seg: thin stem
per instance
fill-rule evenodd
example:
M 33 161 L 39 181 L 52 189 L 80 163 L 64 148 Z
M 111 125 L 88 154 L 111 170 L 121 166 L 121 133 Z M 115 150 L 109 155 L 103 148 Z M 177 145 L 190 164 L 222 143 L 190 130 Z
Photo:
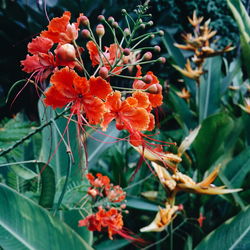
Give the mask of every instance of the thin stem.
M 43 163 L 43 162 L 36 160 L 27 160 L 29 161 L 24 161 L 16 162 L 1 164 L 0 167 L 11 166 L 13 165 L 24 164 L 39 163 Z
M 72 155 L 71 151 L 67 151 L 68 155 L 68 166 L 67 170 L 66 177 L 63 187 L 61 194 L 59 198 L 55 209 L 53 215 L 55 216 L 58 210 L 59 209 L 65 194 L 68 182 L 72 167 L 72 162 L 71 153 Z

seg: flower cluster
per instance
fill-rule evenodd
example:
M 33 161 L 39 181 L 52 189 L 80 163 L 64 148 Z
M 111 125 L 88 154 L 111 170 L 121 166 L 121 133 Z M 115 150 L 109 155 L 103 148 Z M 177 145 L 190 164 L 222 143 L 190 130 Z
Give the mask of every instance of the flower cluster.
M 190 61 L 188 59 L 186 64 L 185 69 L 182 69 L 177 66 L 174 67 L 185 76 L 195 80 L 199 84 L 199 78 L 204 74 L 203 65 L 206 58 L 216 56 L 225 52 L 229 52 L 235 48 L 229 45 L 224 48 L 220 50 L 214 49 L 210 40 L 215 36 L 217 32 L 213 30 L 209 27 L 210 21 L 211 20 L 207 20 L 202 26 L 201 24 L 204 18 L 202 17 L 197 17 L 195 10 L 192 18 L 188 17 L 188 19 L 194 30 L 192 35 L 191 33 L 183 34 L 182 36 L 186 45 L 179 44 L 175 44 L 175 46 L 181 49 L 191 51 L 195 54 L 193 56 L 191 59 L 195 65 L 195 69 L 193 69 Z
M 37 84 L 48 78 L 51 84 L 44 94 L 44 104 L 55 109 L 60 108 L 70 109 L 70 121 L 76 115 L 79 128 L 83 129 L 84 125 L 92 126 L 99 125 L 104 132 L 112 120 L 115 120 L 117 129 L 127 131 L 130 135 L 130 142 L 135 146 L 144 144 L 142 131 L 152 131 L 155 126 L 155 120 L 152 110 L 162 105 L 162 88 L 156 76 L 150 71 L 143 75 L 141 64 L 159 61 L 165 63 L 164 57 L 152 61 L 153 54 L 149 51 L 143 53 L 143 49 L 138 47 L 143 40 L 153 37 L 157 34 L 162 34 L 162 31 L 147 33 L 135 38 L 135 31 L 142 27 L 151 26 L 152 22 L 142 21 L 144 9 L 134 23 L 133 31 L 130 24 L 124 31 L 112 17 L 106 18 L 100 15 L 98 19 L 102 24 L 97 25 L 95 32 L 91 29 L 89 19 L 81 13 L 76 22 L 70 24 L 71 13 L 67 11 L 60 17 L 54 18 L 50 21 L 47 30 L 42 31 L 40 35 L 32 40 L 28 45 L 28 52 L 32 55 L 27 55 L 26 59 L 21 62 L 24 71 L 31 74 L 30 78 L 34 78 Z M 114 36 L 114 42 L 103 48 L 102 41 L 106 31 L 104 24 L 108 27 L 109 32 Z M 112 86 L 111 82 L 114 77 L 127 78 L 129 86 Z M 77 44 L 80 33 L 85 42 L 82 47 Z M 117 29 L 121 32 L 123 37 L 120 43 L 116 35 Z M 152 51 L 160 52 L 160 46 L 151 47 Z M 123 15 L 128 15 L 124 9 Z M 84 58 L 89 57 L 89 61 Z
M 103 204 L 98 206 L 98 211 L 89 215 L 82 220 L 79 221 L 79 226 L 85 226 L 91 231 L 102 231 L 107 229 L 108 233 L 110 239 L 113 239 L 113 234 L 119 234 L 124 237 L 127 236 L 122 226 L 124 225 L 123 220 L 122 212 L 126 207 L 127 204 L 123 203 L 126 197 L 126 194 L 119 185 L 113 185 L 108 177 L 98 173 L 95 178 L 92 174 L 88 173 L 86 176 L 91 186 L 88 189 L 88 194 L 92 199 L 95 204 Z

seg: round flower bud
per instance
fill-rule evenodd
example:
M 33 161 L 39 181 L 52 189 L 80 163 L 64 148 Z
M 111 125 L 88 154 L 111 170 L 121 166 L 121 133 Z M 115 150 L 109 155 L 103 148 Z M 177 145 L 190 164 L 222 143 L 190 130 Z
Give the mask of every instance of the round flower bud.
M 146 25 L 145 27 L 145 24 L 141 23 L 143 24 L 140 24 L 140 28 L 145 29 Z
M 130 49 L 129 48 L 125 48 L 123 51 L 124 55 L 127 56 L 130 54 Z
M 97 196 L 99 192 L 97 192 L 99 191 L 91 188 L 90 188 L 87 193 L 89 193 L 87 194 L 93 197 L 93 198 Z
M 112 25 L 112 27 L 117 28 L 118 28 L 119 25 L 118 22 L 113 22 Z
M 155 38 L 155 35 L 153 33 L 150 37 L 151 39 Z
M 146 75 L 143 77 L 143 81 L 148 84 L 152 82 L 153 79 L 151 75 Z
M 115 20 L 114 19 L 111 15 L 108 19 L 108 22 L 112 24 Z
M 162 92 L 162 86 L 161 85 L 157 83 L 158 84 L 153 84 L 147 88 L 147 92 L 153 94 L 158 94 Z
M 134 88 L 139 89 L 143 89 L 145 86 L 146 85 L 144 81 L 140 80 L 136 81 L 134 84 Z
M 143 59 L 147 61 L 147 60 L 151 60 L 152 58 L 152 53 L 150 52 L 146 52 L 143 57 Z
M 80 23 L 84 26 L 89 26 L 89 19 L 85 16 L 81 16 L 80 19 Z
M 147 25 L 152 26 L 153 26 L 154 22 L 153 24 L 153 21 L 149 21 L 147 24 Z
M 162 57 L 160 57 L 160 59 L 159 57 L 157 61 L 163 64 L 167 63 L 166 62 L 166 58 Z
M 123 9 L 121 10 L 122 14 L 123 14 L 127 13 L 126 9 Z
M 128 28 L 125 28 L 124 31 L 125 36 L 129 36 L 130 34 L 130 32 Z
M 96 28 L 96 34 L 100 37 L 101 37 L 105 34 L 105 30 L 103 25 L 102 24 L 98 24 Z
M 56 51 L 56 55 L 60 60 L 68 62 L 73 61 L 75 60 L 76 56 L 76 51 L 73 45 L 66 43 L 68 44 L 65 44 L 59 47 Z
M 84 28 L 81 32 L 81 35 L 85 38 L 90 38 L 90 34 L 89 30 L 85 29 Z
M 154 51 L 156 52 L 160 52 L 161 51 L 161 47 L 157 45 L 155 46 L 154 47 Z
M 160 36 L 164 36 L 164 31 L 162 30 L 160 30 L 159 33 Z
M 126 207 L 126 203 L 125 205 L 124 203 L 120 205 L 121 209 L 125 209 Z
M 97 20 L 101 22 L 105 20 L 105 17 L 103 15 L 99 15 L 97 18 Z
M 105 67 L 101 67 L 99 71 L 99 75 L 104 79 L 106 79 L 108 76 L 108 69 Z

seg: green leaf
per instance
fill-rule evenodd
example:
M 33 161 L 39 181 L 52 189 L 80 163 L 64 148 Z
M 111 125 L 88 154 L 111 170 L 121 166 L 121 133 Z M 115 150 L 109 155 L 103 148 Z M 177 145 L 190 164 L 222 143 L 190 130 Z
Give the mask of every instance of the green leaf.
M 195 153 L 198 168 L 201 172 L 205 172 L 219 157 L 225 153 L 225 147 L 227 144 L 227 140 L 231 133 L 234 128 L 234 122 L 231 117 L 224 113 L 220 113 L 209 117 L 202 122 L 201 127 L 197 136 L 192 145 Z
M 11 169 L 20 177 L 26 180 L 29 180 L 34 178 L 38 176 L 37 173 L 36 173 L 28 168 L 22 165 L 13 165 L 15 166 L 11 166 Z
M 190 109 L 187 104 L 183 99 L 179 97 L 171 90 L 170 90 L 168 95 L 169 101 L 169 105 L 173 108 L 174 112 L 174 116 L 175 118 L 181 126 L 184 129 L 188 132 L 189 129 L 191 129 L 195 128 L 196 124 L 194 116 L 191 112 Z
M 121 249 L 126 246 L 130 244 L 131 243 L 127 240 L 123 239 L 121 240 L 116 240 L 112 241 L 108 240 L 104 241 L 97 245 L 95 245 L 95 249 L 98 250 L 114 250 Z
M 232 187 L 236 188 L 237 187 L 241 187 L 246 176 L 249 173 L 250 169 L 250 147 L 248 147 L 238 155 L 231 161 L 229 162 L 223 170 L 224 175 L 225 175 L 230 182 L 232 186 Z
M 220 108 L 220 104 L 221 82 L 221 65 L 222 61 L 220 56 L 216 56 L 216 57 L 206 59 L 205 70 L 208 72 L 206 76 L 201 77 L 201 82 L 199 88 L 199 118 L 200 122 L 209 116 L 217 112 Z
M 176 64 L 181 68 L 184 68 L 185 66 L 186 61 L 180 49 L 174 46 L 175 41 L 169 33 L 168 31 L 165 31 L 164 36 L 162 39 L 163 43 L 167 50 L 169 54 L 175 63 Z M 189 90 L 192 94 L 193 95 L 195 95 L 195 81 L 186 77 L 183 77 L 186 84 Z
M 222 225 L 209 234 L 194 250 L 212 250 L 210 249 L 217 250 L 246 250 L 250 249 L 250 240 L 249 242 L 250 234 L 250 206 L 244 211 L 240 212 L 239 214 L 228 220 Z
M 53 169 L 50 166 L 45 163 L 39 163 L 38 165 L 39 167 L 41 179 L 41 192 L 39 200 L 39 205 L 40 205 L 45 208 L 52 208 L 55 194 L 56 189 L 55 184 L 55 177 Z
M 227 3 L 230 9 L 231 10 L 235 20 L 236 21 L 240 31 L 240 36 L 242 52 L 242 55 L 244 63 L 243 64 L 246 69 L 249 78 L 250 76 L 250 18 L 247 11 L 244 6 L 240 0 L 227 0 Z
M 158 206 L 152 203 L 151 203 L 139 198 L 129 198 L 128 196 L 127 201 L 127 206 L 133 208 L 143 210 L 158 212 L 159 208 Z
M 51 249 L 51 248 L 60 250 L 63 249 L 92 249 L 83 239 L 64 223 L 53 217 L 44 209 L 40 207 L 22 195 L 16 192 L 4 185 L 0 184 L 0 238 L 1 246 L 5 249 L 32 249 L 36 250 L 43 249 Z

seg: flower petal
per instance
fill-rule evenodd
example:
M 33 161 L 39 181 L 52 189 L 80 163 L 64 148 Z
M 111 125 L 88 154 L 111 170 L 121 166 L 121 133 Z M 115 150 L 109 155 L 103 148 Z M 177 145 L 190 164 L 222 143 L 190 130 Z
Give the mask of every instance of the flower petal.
M 28 52 L 32 53 L 30 54 L 47 53 L 51 49 L 53 45 L 53 41 L 47 38 L 43 37 L 35 37 L 28 45 Z
M 112 89 L 109 82 L 100 77 L 94 78 L 96 77 L 91 77 L 89 81 L 90 89 L 90 94 L 91 94 L 102 99 L 106 99 L 108 95 L 112 92 Z

